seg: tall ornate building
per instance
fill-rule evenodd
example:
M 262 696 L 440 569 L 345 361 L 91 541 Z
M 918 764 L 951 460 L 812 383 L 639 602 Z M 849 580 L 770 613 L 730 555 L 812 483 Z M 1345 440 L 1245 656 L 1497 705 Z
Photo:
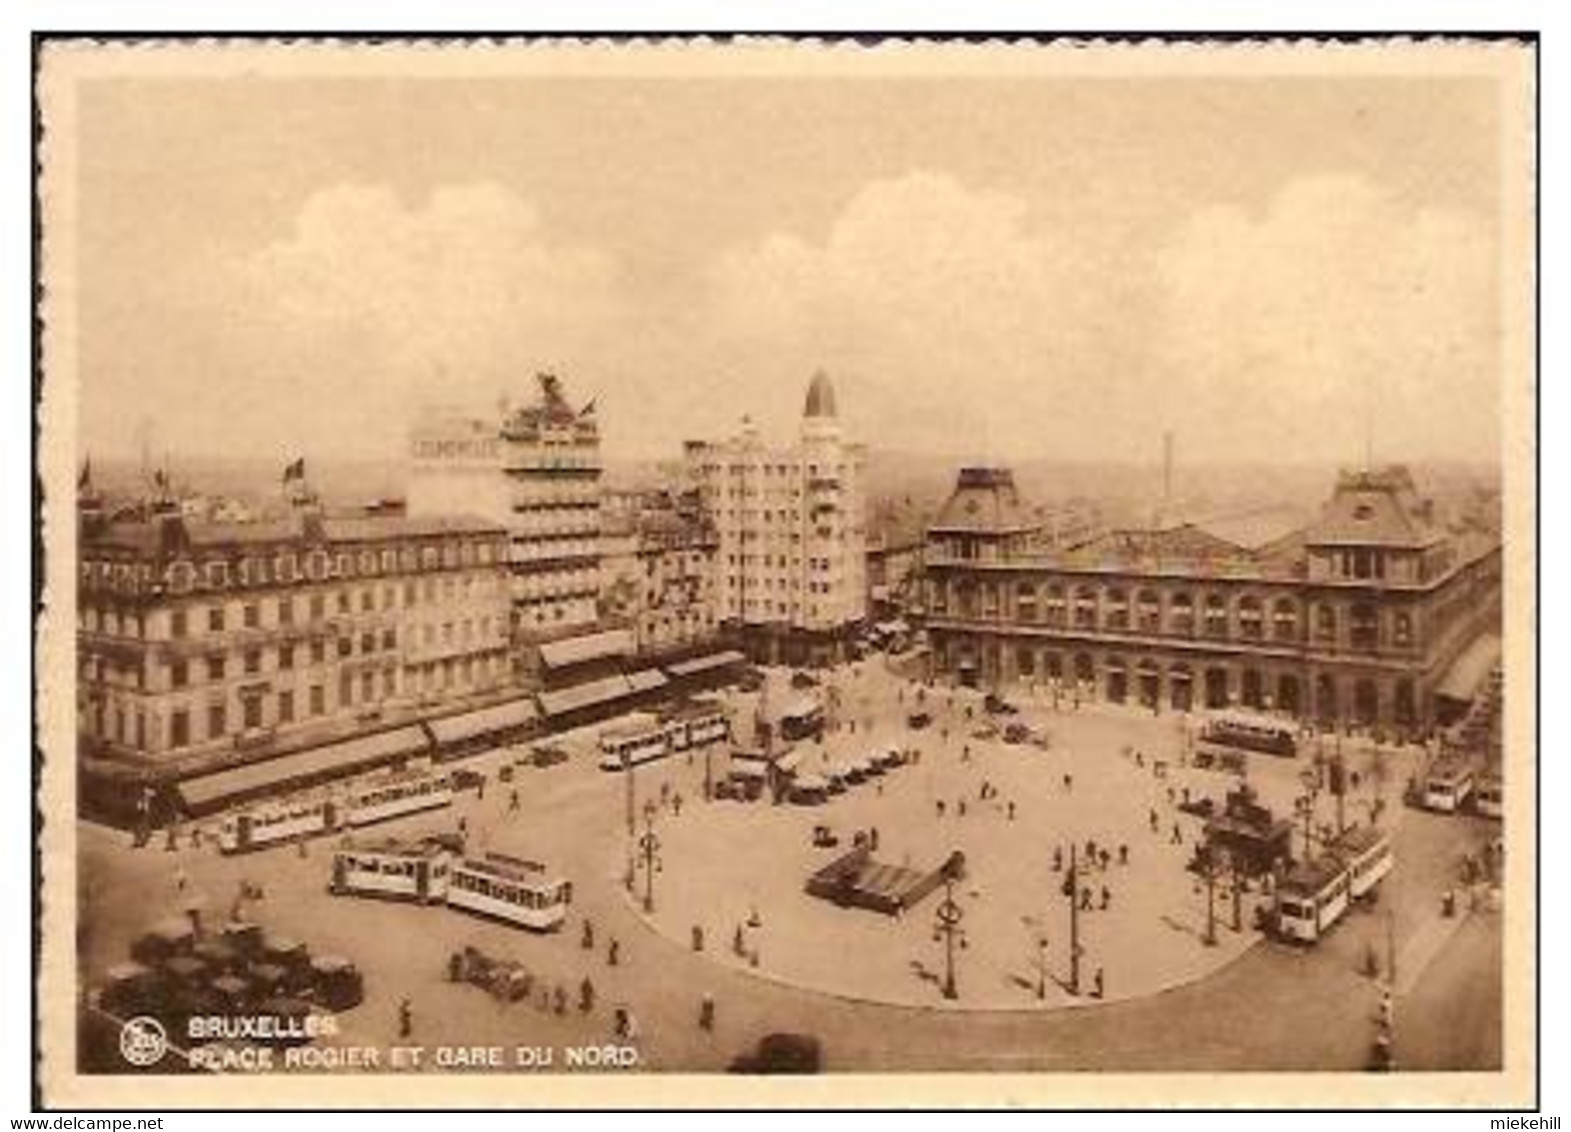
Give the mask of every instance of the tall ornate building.
M 601 563 L 600 496 L 602 470 L 598 425 L 593 402 L 574 410 L 556 376 L 541 373 L 536 401 L 519 408 L 499 407 L 497 417 L 489 420 L 448 410 L 427 412 L 411 429 L 408 501 L 411 515 L 478 514 L 505 527 L 509 543 L 507 559 L 515 641 L 519 646 L 595 627 Z
M 234 524 L 187 519 L 170 500 L 111 517 L 89 484 L 80 499 L 78 614 L 78 718 L 82 752 L 89 757 L 147 763 L 248 760 L 500 697 L 513 688 L 508 652 L 507 537 L 502 527 L 482 519 L 324 514 L 307 496 L 286 517 Z
M 1024 511 L 1008 470 L 967 467 L 928 533 L 925 561 L 928 621 L 934 668 L 939 676 L 988 687 L 1022 683 L 1050 686 L 1063 695 L 1138 703 L 1157 710 L 1238 705 L 1337 724 L 1414 730 L 1429 727 L 1456 671 L 1479 671 L 1476 652 L 1498 646 L 1502 560 L 1498 538 L 1476 524 L 1445 528 L 1404 467 L 1342 473 L 1316 521 L 1256 548 L 1228 541 L 1194 525 L 1106 532 L 1084 541 L 1051 537 Z
M 739 436 L 718 442 L 690 441 L 685 448 L 689 474 L 718 533 L 719 608 L 722 619 L 753 658 L 813 664 L 840 656 L 851 631 L 866 618 L 864 478 L 866 450 L 846 438 L 837 414 L 833 388 L 827 376 L 819 372 L 809 386 L 798 441 L 791 449 L 766 447 L 755 426 L 747 425 Z

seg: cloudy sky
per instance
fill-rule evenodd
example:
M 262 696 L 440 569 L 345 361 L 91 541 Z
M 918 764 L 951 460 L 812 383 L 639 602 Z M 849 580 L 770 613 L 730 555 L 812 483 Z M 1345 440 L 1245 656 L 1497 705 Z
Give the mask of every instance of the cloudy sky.
M 1495 89 L 1482 79 L 1286 79 L 613 80 L 609 79 L 115 79 L 86 84 L 81 103 L 80 255 L 81 439 L 91 452 L 132 453 L 144 418 L 158 447 L 178 452 L 395 456 L 420 402 L 484 404 L 529 393 L 534 370 L 557 370 L 576 399 L 597 398 L 608 452 L 633 459 L 677 455 L 681 438 L 726 432 L 747 412 L 779 435 L 792 428 L 811 372 L 829 370 L 852 428 L 876 445 L 972 458 L 1156 459 L 1165 428 L 1196 458 L 1359 460 L 1370 418 L 1377 458 L 1497 460 L 1499 176 Z

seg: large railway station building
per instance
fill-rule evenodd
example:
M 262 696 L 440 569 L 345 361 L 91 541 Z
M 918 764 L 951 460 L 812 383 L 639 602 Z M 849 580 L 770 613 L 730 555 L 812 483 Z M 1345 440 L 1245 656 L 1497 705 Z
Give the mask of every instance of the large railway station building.
M 1238 545 L 1193 524 L 1101 532 L 1081 540 L 1054 536 L 1023 507 L 1010 470 L 967 467 L 926 534 L 925 601 L 934 676 L 964 685 L 994 688 L 1036 686 L 1064 698 L 1136 703 L 1154 711 L 1238 707 L 1281 713 L 1315 724 L 1417 734 L 1444 720 L 1448 698 L 1465 699 L 1498 648 L 1501 607 L 1501 545 L 1486 522 L 1443 523 L 1404 467 L 1342 472 L 1316 520 L 1258 547 Z

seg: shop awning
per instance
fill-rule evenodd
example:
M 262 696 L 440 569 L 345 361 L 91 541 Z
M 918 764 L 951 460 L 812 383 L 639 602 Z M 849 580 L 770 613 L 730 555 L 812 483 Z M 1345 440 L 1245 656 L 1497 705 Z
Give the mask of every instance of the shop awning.
M 1437 695 L 1460 702 L 1466 702 L 1474 697 L 1484 678 L 1501 657 L 1501 639 L 1493 634 L 1485 634 L 1476 639 L 1452 664 L 1436 688 Z
M 524 726 L 538 717 L 538 709 L 532 699 L 520 699 L 470 712 L 426 722 L 427 727 L 438 744 L 461 742 L 480 735 L 505 731 Z
M 629 674 L 627 678 L 632 691 L 637 692 L 647 691 L 664 686 L 667 682 L 667 678 L 656 669 L 644 669 Z
M 665 666 L 667 672 L 674 677 L 686 676 L 744 662 L 746 658 L 742 653 L 735 651 L 725 651 L 670 664 Z
M 548 667 L 556 668 L 589 661 L 630 655 L 634 652 L 635 644 L 633 636 L 629 630 L 617 629 L 544 643 L 539 646 L 540 659 Z
M 619 675 L 560 689 L 540 692 L 538 696 L 542 709 L 549 715 L 557 716 L 588 707 L 611 702 L 632 694 L 633 690 L 626 677 Z
M 795 748 L 778 757 L 774 762 L 776 769 L 783 773 L 794 773 L 802 762 L 803 752 L 800 748 Z
M 237 800 L 307 784 L 314 781 L 343 776 L 403 757 L 429 752 L 429 742 L 426 732 L 419 726 L 411 725 L 189 779 L 177 784 L 176 789 L 183 803 L 194 812 L 210 811 Z

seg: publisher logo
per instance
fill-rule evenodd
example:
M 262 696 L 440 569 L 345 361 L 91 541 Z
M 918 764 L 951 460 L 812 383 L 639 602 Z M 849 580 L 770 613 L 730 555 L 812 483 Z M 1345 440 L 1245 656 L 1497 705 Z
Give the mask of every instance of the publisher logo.
M 144 1015 L 127 1020 L 122 1026 L 119 1041 L 122 1056 L 129 1063 L 136 1066 L 151 1066 L 162 1059 L 167 1049 L 167 1036 L 163 1025 L 156 1019 Z

